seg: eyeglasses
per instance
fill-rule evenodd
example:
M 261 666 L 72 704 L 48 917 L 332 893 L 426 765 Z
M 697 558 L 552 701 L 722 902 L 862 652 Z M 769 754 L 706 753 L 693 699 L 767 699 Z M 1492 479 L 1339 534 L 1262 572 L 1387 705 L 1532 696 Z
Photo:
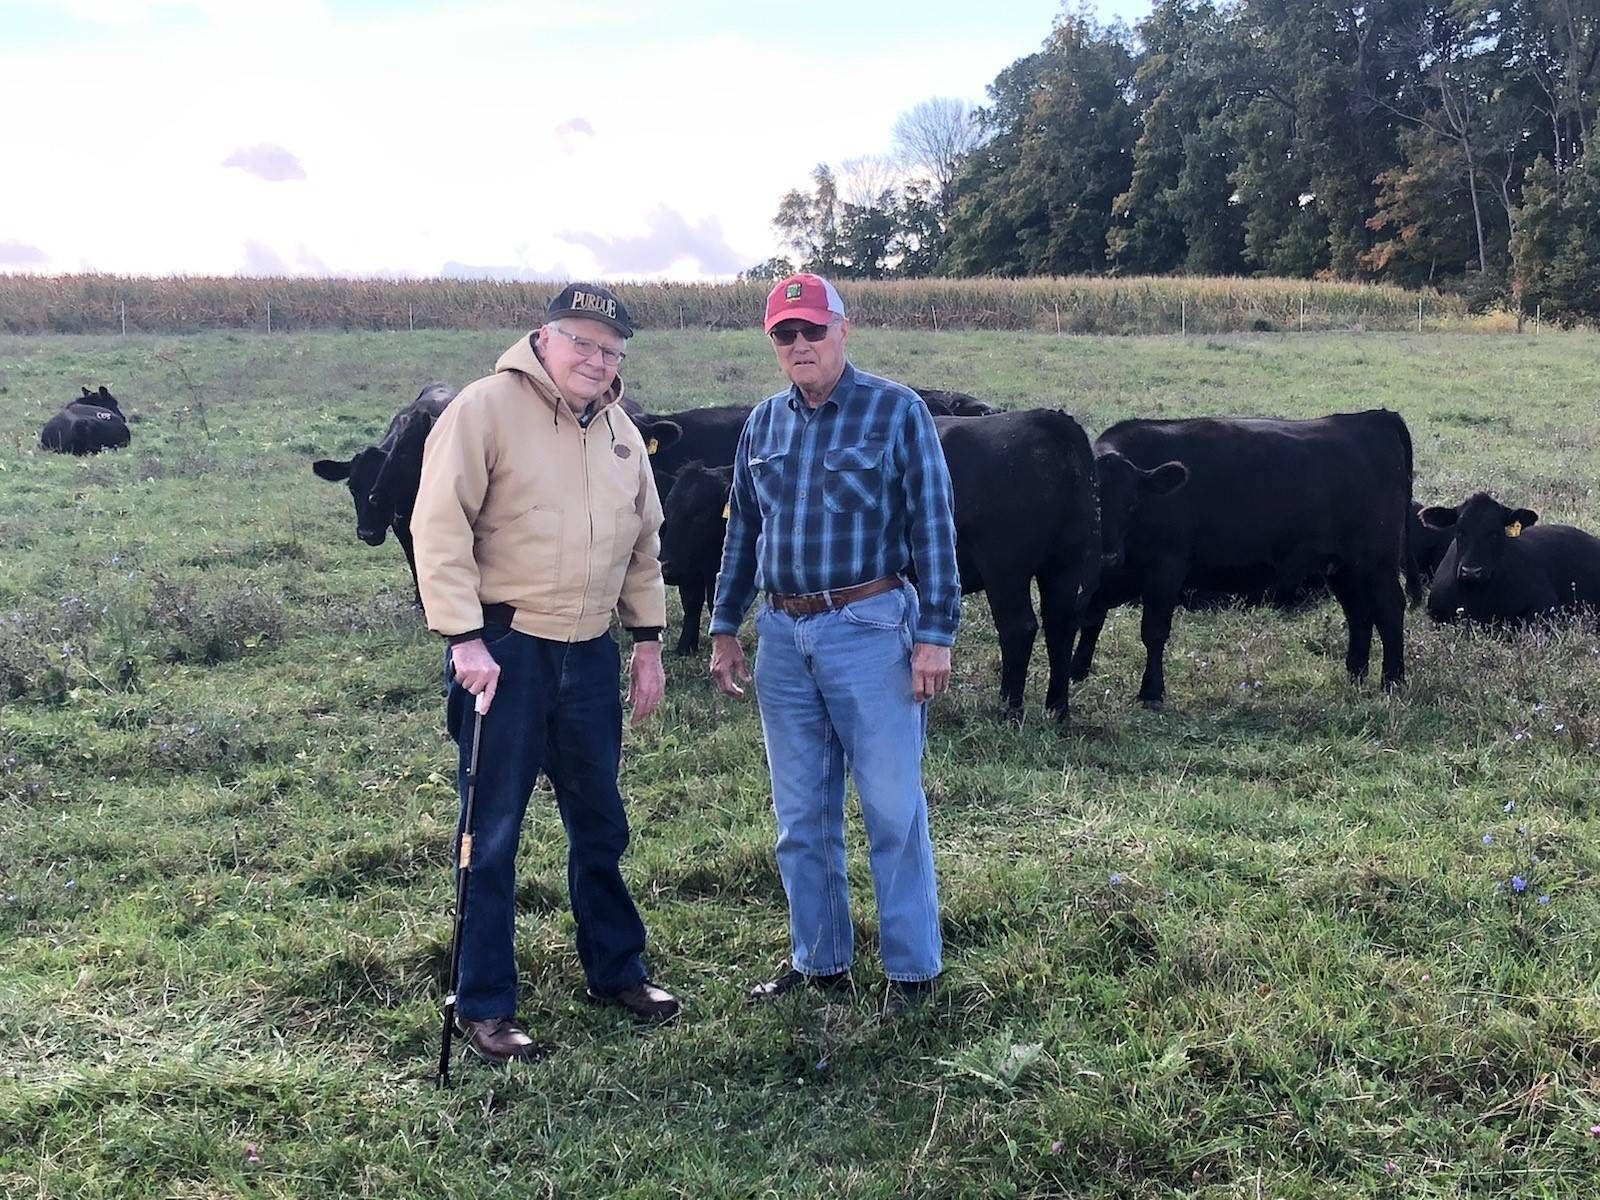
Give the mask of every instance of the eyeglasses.
M 841 323 L 837 320 L 824 324 L 806 322 L 797 326 L 779 327 L 772 330 L 770 336 L 777 346 L 786 347 L 793 345 L 797 336 L 803 336 L 808 343 L 818 343 L 825 339 L 832 328 Z
M 599 352 L 604 365 L 616 366 L 626 358 L 626 352 L 609 348 L 594 340 L 571 334 L 554 326 L 549 326 L 550 330 L 568 339 L 581 358 L 587 359 Z

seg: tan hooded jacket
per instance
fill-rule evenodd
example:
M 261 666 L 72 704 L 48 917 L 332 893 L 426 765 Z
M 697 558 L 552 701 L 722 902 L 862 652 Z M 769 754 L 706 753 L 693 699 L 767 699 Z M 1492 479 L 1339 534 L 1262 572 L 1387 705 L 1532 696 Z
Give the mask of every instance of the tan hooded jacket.
M 623 392 L 619 377 L 586 427 L 582 427 L 537 358 L 531 334 L 508 349 L 497 362 L 495 374 L 470 384 L 450 403 L 427 438 L 418 493 L 411 520 L 419 588 L 430 629 L 449 637 L 482 628 L 484 604 L 510 603 L 516 610 L 513 628 L 538 637 L 569 642 L 592 639 L 607 631 L 613 610 L 629 628 L 665 626 L 665 595 L 658 555 L 662 511 L 643 439 L 617 401 Z

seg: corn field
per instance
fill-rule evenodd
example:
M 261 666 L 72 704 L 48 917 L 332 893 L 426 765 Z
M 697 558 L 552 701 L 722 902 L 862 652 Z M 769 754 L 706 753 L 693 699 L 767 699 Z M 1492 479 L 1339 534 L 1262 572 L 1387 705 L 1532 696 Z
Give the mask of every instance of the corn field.
M 855 324 L 900 328 L 1029 330 L 1087 334 L 1135 334 L 1318 330 L 1387 330 L 1460 327 L 1467 314 L 1459 298 L 1386 286 L 1298 280 L 1183 277 L 990 279 L 844 282 L 839 287 Z M 439 279 L 414 280 L 194 277 L 127 277 L 89 274 L 53 277 L 0 274 L 0 333 L 188 333 L 214 329 L 293 330 L 521 329 L 535 326 L 557 283 Z M 758 328 L 766 287 L 762 283 L 663 283 L 615 284 L 640 328 Z

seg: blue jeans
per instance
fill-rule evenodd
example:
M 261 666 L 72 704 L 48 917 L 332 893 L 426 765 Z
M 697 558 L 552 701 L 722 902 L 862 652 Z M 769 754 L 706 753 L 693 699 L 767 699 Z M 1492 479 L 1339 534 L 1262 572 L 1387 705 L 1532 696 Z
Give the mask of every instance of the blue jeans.
M 854 952 L 844 841 L 845 772 L 848 766 L 859 792 L 879 913 L 882 956 L 889 979 L 918 982 L 939 975 L 943 964 L 936 880 L 921 773 L 926 708 L 914 702 L 909 661 L 918 606 L 914 589 L 907 586 L 820 614 L 793 618 L 764 604 L 755 619 L 759 641 L 754 673 L 772 782 L 778 832 L 776 858 L 789 901 L 793 967 L 807 975 L 828 975 L 850 968 Z
M 617 784 L 621 743 L 620 659 L 610 635 L 571 644 L 534 637 L 499 626 L 489 626 L 484 638 L 501 671 L 494 701 L 482 724 L 474 816 L 474 844 L 463 928 L 457 1010 L 462 1019 L 483 1020 L 516 1014 L 517 974 L 514 952 L 515 860 L 526 807 L 541 769 L 551 779 L 568 840 L 568 890 L 577 929 L 577 951 L 591 990 L 610 995 L 644 980 L 645 929 L 618 867 L 630 834 Z M 472 695 L 452 679 L 447 690 L 447 727 L 459 746 L 458 778 L 463 826 L 474 717 Z

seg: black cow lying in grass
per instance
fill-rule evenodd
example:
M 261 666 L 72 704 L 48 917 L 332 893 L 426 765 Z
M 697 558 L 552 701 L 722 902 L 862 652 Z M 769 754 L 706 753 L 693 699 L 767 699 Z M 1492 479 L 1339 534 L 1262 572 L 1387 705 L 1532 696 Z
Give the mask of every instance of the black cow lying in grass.
M 915 389 L 935 416 L 955 416 L 966 417 L 987 416 L 1003 411 L 983 403 L 969 394 L 938 389 Z
M 1097 456 L 1115 452 L 1141 470 L 1151 471 L 1176 460 L 1188 469 L 1188 483 L 1178 495 L 1141 495 L 1128 523 L 1123 560 L 1103 574 L 1072 661 L 1074 680 L 1086 677 L 1106 614 L 1112 607 L 1138 600 L 1143 606 L 1141 633 L 1148 657 L 1137 698 L 1151 708 L 1164 700 L 1164 651 L 1174 610 L 1185 587 L 1235 593 L 1296 587 L 1310 576 L 1323 576 L 1344 610 L 1349 630 L 1346 667 L 1358 681 L 1367 673 L 1374 625 L 1383 640 L 1383 686 L 1393 688 L 1403 680 L 1403 597 L 1399 582 L 1404 556 L 1413 469 L 1410 433 L 1397 413 L 1375 410 L 1300 421 L 1259 419 L 1133 420 L 1112 425 L 1095 444 Z
M 68 403 L 44 425 L 40 437 L 42 447 L 53 452 L 86 455 L 127 446 L 131 439 L 129 428 L 116 400 L 102 384 L 96 393 L 82 387 L 82 396 Z
M 419 485 L 424 443 L 436 420 L 456 394 L 456 390 L 440 382 L 425 386 L 415 399 L 392 419 L 384 436 L 377 444 L 363 449 L 348 460 L 319 459 L 311 467 L 322 480 L 346 482 L 355 505 L 358 537 L 372 547 L 383 543 L 391 527 L 404 552 L 415 586 L 416 568 L 409 522 Z
M 1538 617 L 1582 610 L 1600 610 L 1600 539 L 1572 526 L 1538 524 L 1538 513 L 1526 508 L 1511 509 L 1481 491 L 1454 508 L 1435 506 L 1422 510 L 1421 521 L 1432 529 L 1454 531 L 1454 538 L 1440 563 L 1428 599 L 1427 614 L 1438 622 L 1452 622 L 1460 618 L 1484 624 L 1519 625 Z

